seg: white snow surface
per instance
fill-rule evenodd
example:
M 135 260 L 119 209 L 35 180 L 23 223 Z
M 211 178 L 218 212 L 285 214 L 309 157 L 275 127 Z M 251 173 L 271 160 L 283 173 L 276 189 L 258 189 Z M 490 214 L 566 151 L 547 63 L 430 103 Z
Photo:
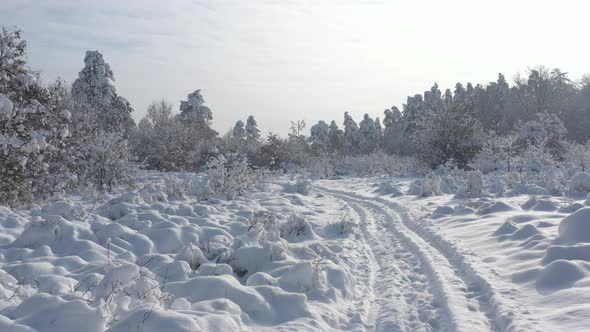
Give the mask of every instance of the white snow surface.
M 156 171 L 141 173 L 137 188 L 99 197 L 86 194 L 73 195 L 29 209 L 0 208 L 0 331 L 437 331 L 590 331 L 590 215 L 583 196 L 551 197 L 534 188 L 512 188 L 508 196 L 488 194 L 497 189 L 495 184 L 484 184 L 478 174 L 471 175 L 467 188 L 460 188 L 451 179 L 347 178 L 316 181 L 284 179 L 265 184 L 231 201 L 215 197 L 192 196 L 177 185 L 189 175 L 174 172 L 179 181 L 172 181 Z

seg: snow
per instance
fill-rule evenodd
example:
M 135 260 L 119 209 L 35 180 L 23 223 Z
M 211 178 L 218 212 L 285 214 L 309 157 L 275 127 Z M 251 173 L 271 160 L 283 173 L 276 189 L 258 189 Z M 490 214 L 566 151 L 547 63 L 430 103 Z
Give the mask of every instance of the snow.
M 563 197 L 522 193 L 512 191 L 490 194 L 494 180 L 473 172 L 462 178 L 447 174 L 431 174 L 424 178 L 338 178 L 327 180 L 278 179 L 259 189 L 250 189 L 232 200 L 203 190 L 197 186 L 208 182 L 200 177 L 189 186 L 185 180 L 191 176 L 181 173 L 140 172 L 136 189 L 123 190 L 100 198 L 80 192 L 27 209 L 0 208 L 0 331 L 279 331 L 283 330 L 358 331 L 527 331 L 588 330 L 590 326 L 590 250 L 590 210 L 578 193 Z
M 333 202 L 314 203 L 315 197 L 310 181 L 282 181 L 267 191 L 255 191 L 231 201 L 210 196 L 203 197 L 203 191 L 185 183 L 186 174 L 145 172 L 140 175 L 138 190 L 123 191 L 100 199 L 84 194 L 71 195 L 29 210 L 0 208 L 0 262 L 0 329 L 31 331 L 159 331 L 163 330 L 186 331 L 236 331 L 298 327 L 307 330 L 343 329 L 351 324 L 339 303 L 350 304 L 353 284 L 350 266 L 342 263 L 340 243 L 353 235 L 336 232 Z
M 6 95 L 0 93 L 0 115 L 6 114 L 10 114 L 11 113 L 13 109 L 13 105 Z
M 580 209 L 575 212 L 564 219 L 559 225 L 558 231 L 560 239 L 564 241 L 581 242 L 590 242 L 590 207 Z
M 570 181 L 569 188 L 570 192 L 590 192 L 590 174 L 584 173 L 579 173 Z

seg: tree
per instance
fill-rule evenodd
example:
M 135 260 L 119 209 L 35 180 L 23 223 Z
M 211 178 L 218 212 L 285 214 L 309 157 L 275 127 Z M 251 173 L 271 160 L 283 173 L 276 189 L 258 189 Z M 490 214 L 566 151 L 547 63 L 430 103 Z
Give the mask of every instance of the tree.
M 473 103 L 472 101 L 468 100 L 466 102 L 454 103 L 451 108 L 435 113 L 427 120 L 419 123 L 414 135 L 417 153 L 418 158 L 433 168 L 451 161 L 455 163 L 460 168 L 466 168 L 470 162 L 477 154 L 481 148 L 483 133 L 481 126 L 475 117 Z
M 321 155 L 330 151 L 330 130 L 328 125 L 323 121 L 319 121 L 316 125 L 312 126 L 310 130 L 310 137 L 312 153 L 316 155 Z
M 375 122 L 375 127 L 377 134 L 377 140 L 378 148 L 381 149 L 383 148 L 383 130 L 380 119 L 379 117 L 376 117 Z
M 359 153 L 359 128 L 357 124 L 349 114 L 348 112 L 345 112 L 344 117 L 344 147 L 347 155 L 355 155 Z
M 30 203 L 34 198 L 50 195 L 62 189 L 63 181 L 56 181 L 64 172 L 63 167 L 55 166 L 62 154 L 69 135 L 68 126 L 71 114 L 61 107 L 62 91 L 58 89 L 48 89 L 40 84 L 37 74 L 26 67 L 26 42 L 22 40 L 20 30 L 3 28 L 0 34 L 0 170 L 0 204 L 18 205 Z M 52 169 L 60 172 L 51 173 Z
M 335 121 L 331 121 L 329 128 L 328 136 L 329 142 L 329 151 L 337 153 L 342 153 L 344 150 L 344 132 L 340 129 Z
M 209 141 L 216 137 L 218 133 L 211 128 L 211 124 L 213 117 L 212 112 L 208 107 L 204 105 L 205 101 L 201 94 L 200 89 L 198 89 L 187 95 L 187 101 L 181 101 L 180 110 L 178 117 L 181 122 L 194 131 L 192 134 L 200 141 Z
M 179 159 L 186 153 L 179 153 L 179 145 L 180 135 L 183 129 L 173 116 L 172 111 L 172 105 L 164 100 L 152 102 L 148 107 L 146 114 L 138 123 L 137 129 L 130 138 L 130 142 L 134 152 L 141 160 L 147 163 L 148 168 L 169 171 L 178 170 Z
M 522 148 L 526 148 L 531 145 L 541 147 L 544 151 L 548 153 L 555 159 L 562 160 L 567 150 L 567 145 L 565 141 L 567 131 L 563 123 L 556 114 L 550 114 L 546 112 L 538 113 L 535 119 L 528 121 L 524 124 L 520 124 L 518 129 L 519 137 L 518 143 Z
M 386 153 L 393 154 L 399 154 L 402 150 L 400 144 L 403 144 L 405 131 L 404 122 L 402 118 L 402 114 L 397 107 L 394 106 L 390 109 L 386 109 L 384 112 L 384 118 L 383 123 L 384 127 L 383 136 L 383 146 Z
M 365 154 L 370 154 L 378 148 L 379 144 L 379 133 L 375 125 L 375 122 L 370 118 L 368 114 L 365 114 L 363 119 L 359 125 L 359 149 L 360 153 Z
M 234 126 L 232 130 L 232 135 L 236 143 L 237 142 L 240 146 L 246 139 L 246 132 L 245 130 L 243 121 L 239 120 L 238 120 Z
M 568 138 L 569 138 L 579 143 L 583 143 L 590 140 L 590 115 L 590 76 L 586 75 L 579 83 L 579 88 L 571 107 L 568 111 L 562 113 L 561 117 L 568 132 Z
M 257 123 L 254 117 L 255 116 L 250 115 L 247 119 L 246 125 L 245 128 L 246 134 L 246 138 L 249 143 L 255 143 L 259 140 L 260 136 L 260 131 L 257 126 Z
M 84 60 L 85 65 L 72 85 L 72 96 L 78 100 L 91 106 L 96 112 L 100 112 L 100 116 L 95 117 L 97 122 L 96 127 L 100 130 L 111 133 L 118 133 L 126 138 L 135 126 L 134 120 L 131 115 L 133 111 L 128 101 L 118 95 L 113 84 L 114 80 L 114 75 L 109 65 L 104 59 L 102 54 L 98 51 L 87 51 Z

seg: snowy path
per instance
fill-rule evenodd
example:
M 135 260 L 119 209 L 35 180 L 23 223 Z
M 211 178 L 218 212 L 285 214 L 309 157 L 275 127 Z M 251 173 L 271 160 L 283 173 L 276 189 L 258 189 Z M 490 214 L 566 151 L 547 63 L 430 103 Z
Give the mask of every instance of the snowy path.
M 399 213 L 401 208 L 380 199 L 362 196 L 344 191 L 322 188 L 324 193 L 342 201 L 350 206 L 357 213 L 361 227 L 366 239 L 372 250 L 377 269 L 377 273 L 372 291 L 373 305 L 369 322 L 373 322 L 376 331 L 415 331 L 426 330 L 443 331 L 447 330 L 466 331 L 495 331 L 506 326 L 506 317 L 500 313 L 498 305 L 494 305 L 493 293 L 482 279 L 465 270 L 461 262 L 440 247 L 429 238 L 408 225 L 411 221 Z

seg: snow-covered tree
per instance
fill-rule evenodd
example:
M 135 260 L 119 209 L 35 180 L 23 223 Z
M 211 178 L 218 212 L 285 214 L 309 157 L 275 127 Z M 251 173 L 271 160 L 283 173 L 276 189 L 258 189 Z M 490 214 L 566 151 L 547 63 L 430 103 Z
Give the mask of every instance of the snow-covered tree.
M 543 147 L 547 153 L 551 154 L 555 159 L 562 159 L 567 150 L 565 139 L 567 131 L 563 123 L 557 115 L 544 112 L 536 115 L 536 118 L 520 125 L 518 129 L 519 137 L 519 145 L 526 147 L 530 145 Z
M 379 145 L 379 132 L 376 127 L 374 121 L 370 118 L 368 114 L 365 114 L 362 120 L 359 125 L 359 149 L 360 153 L 365 154 L 369 154 L 378 149 Z
M 250 115 L 247 119 L 245 129 L 246 134 L 246 138 L 249 143 L 254 143 L 258 141 L 260 137 L 260 131 L 257 126 L 257 122 L 254 117 L 254 116 Z
M 238 120 L 234 126 L 232 130 L 232 136 L 237 143 L 242 144 L 246 139 L 246 132 L 245 130 L 243 121 L 239 120 Z
M 151 103 L 148 107 L 146 114 L 138 123 L 137 129 L 130 138 L 130 142 L 133 150 L 140 160 L 147 163 L 148 168 L 167 171 L 178 170 L 179 158 L 183 158 L 187 153 L 181 153 L 179 145 L 180 135 L 183 129 L 173 116 L 172 111 L 172 105 L 164 100 L 160 100 Z
M 383 145 L 384 151 L 390 154 L 407 155 L 412 153 L 413 143 L 409 134 L 408 126 L 409 122 L 402 115 L 397 107 L 394 106 L 390 109 L 386 109 L 384 112 L 384 118 L 383 122 L 384 126 L 383 135 Z
M 84 60 L 85 66 L 79 73 L 77 78 L 72 85 L 72 96 L 78 100 L 91 106 L 95 111 L 101 114 L 95 118 L 97 122 L 96 127 L 100 130 L 111 133 L 118 133 L 125 137 L 129 136 L 130 131 L 136 126 L 131 115 L 133 110 L 128 101 L 117 94 L 116 89 L 113 83 L 115 79 L 109 64 L 105 61 L 102 54 L 98 51 L 87 51 Z
M 319 121 L 316 125 L 312 126 L 310 130 L 310 137 L 312 152 L 317 155 L 320 155 L 329 152 L 330 146 L 330 130 L 328 125 L 323 121 Z
M 359 132 L 359 128 L 357 124 L 354 120 L 349 114 L 348 112 L 344 112 L 344 124 L 343 122 L 344 129 L 344 137 L 345 141 L 344 141 L 346 153 L 349 155 L 355 155 L 359 153 L 359 145 L 360 141 Z
M 195 130 L 193 134 L 201 140 L 208 141 L 216 137 L 217 133 L 211 127 L 211 123 L 213 118 L 211 109 L 204 105 L 205 101 L 201 94 L 200 89 L 198 89 L 187 95 L 187 101 L 181 101 L 179 119 L 183 123 Z
M 378 148 L 381 149 L 383 148 L 383 130 L 381 122 L 379 117 L 376 117 L 375 122 L 375 128 L 377 133 L 378 139 Z
M 329 140 L 329 149 L 331 152 L 342 153 L 344 150 L 344 133 L 338 126 L 335 120 L 332 120 L 329 126 L 329 134 L 328 132 Z
M 482 143 L 483 133 L 481 126 L 474 116 L 473 103 L 468 101 L 466 102 L 456 103 L 449 109 L 434 113 L 426 120 L 419 123 L 415 135 L 415 141 L 418 158 L 433 168 L 451 161 L 455 163 L 460 168 L 466 168 L 471 161 L 477 154 L 481 148 Z
M 61 190 L 60 183 L 55 179 L 61 174 L 50 174 L 51 169 L 61 169 L 54 164 L 62 153 L 69 134 L 68 125 L 70 113 L 61 107 L 59 90 L 45 88 L 39 83 L 37 74 L 26 67 L 26 42 L 22 40 L 20 31 L 3 28 L 0 34 L 0 171 L 0 204 L 18 205 L 27 203 L 36 197 L 48 195 Z

